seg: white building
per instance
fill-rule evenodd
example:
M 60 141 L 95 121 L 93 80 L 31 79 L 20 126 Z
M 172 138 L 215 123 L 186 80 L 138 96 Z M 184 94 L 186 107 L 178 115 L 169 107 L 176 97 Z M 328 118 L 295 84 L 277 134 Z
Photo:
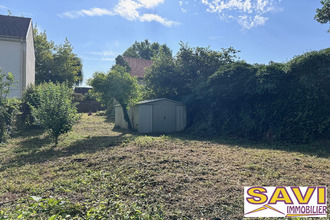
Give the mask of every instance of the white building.
M 35 80 L 35 57 L 33 37 L 33 29 L 32 22 L 31 18 L 18 17 L 12 16 L 8 16 L 0 15 L 0 66 L 2 74 L 6 74 L 10 71 L 14 76 L 16 82 L 9 95 L 10 99 L 14 97 L 18 98 L 22 97 L 22 94 L 29 84 L 34 84 Z
M 166 133 L 177 132 L 183 130 L 186 126 L 186 109 L 183 103 L 178 102 L 164 98 L 159 99 L 149 100 L 139 102 L 138 104 L 129 109 L 128 113 L 133 127 L 135 129 L 140 133 Z M 115 105 L 115 125 L 127 129 L 128 126 L 127 123 L 124 119 L 122 108 L 120 105 Z

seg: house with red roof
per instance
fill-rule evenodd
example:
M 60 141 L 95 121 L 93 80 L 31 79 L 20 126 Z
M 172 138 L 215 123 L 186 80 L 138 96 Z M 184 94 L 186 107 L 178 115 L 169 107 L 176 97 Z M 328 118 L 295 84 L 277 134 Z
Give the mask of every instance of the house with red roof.
M 123 57 L 125 61 L 126 61 L 130 68 L 130 72 L 131 76 L 137 77 L 138 81 L 140 84 L 144 84 L 144 80 L 146 69 L 152 65 L 153 63 L 153 61 L 139 58 L 125 57 Z

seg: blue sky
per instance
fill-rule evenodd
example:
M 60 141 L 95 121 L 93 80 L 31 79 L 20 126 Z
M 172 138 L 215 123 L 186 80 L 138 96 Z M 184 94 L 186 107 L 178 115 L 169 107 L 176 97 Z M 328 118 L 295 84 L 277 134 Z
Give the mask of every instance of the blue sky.
M 209 46 L 213 50 L 220 50 L 231 46 L 240 51 L 239 57 L 250 63 L 286 62 L 294 56 L 313 50 L 318 50 L 330 47 L 330 35 L 327 31 L 329 24 L 323 25 L 318 23 L 313 19 L 317 8 L 321 7 L 320 0 L 185 0 L 180 1 L 168 0 L 47 0 L 7 0 L 0 0 L 0 14 L 7 14 L 8 9 L 16 16 L 32 17 L 34 23 L 41 29 L 46 31 L 48 38 L 58 44 L 63 42 L 66 36 L 74 47 L 74 51 L 83 61 L 85 79 L 90 78 L 95 71 L 107 71 L 114 63 L 114 58 L 123 52 L 136 41 L 147 39 L 152 42 L 165 43 L 172 49 L 174 56 L 179 48 L 180 41 L 187 43 L 193 47 L 200 46 L 205 47 Z

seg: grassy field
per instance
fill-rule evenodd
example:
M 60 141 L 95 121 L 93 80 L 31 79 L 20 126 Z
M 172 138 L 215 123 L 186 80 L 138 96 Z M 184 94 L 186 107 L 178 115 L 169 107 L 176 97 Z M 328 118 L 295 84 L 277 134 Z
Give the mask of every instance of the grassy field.
M 236 140 L 199 140 L 185 134 L 165 136 L 146 136 L 113 129 L 114 124 L 102 116 L 88 116 L 84 114 L 80 121 L 68 135 L 61 136 L 57 147 L 53 146 L 46 134 L 39 130 L 30 130 L 17 135 L 7 143 L 0 146 L 0 219 L 74 219 L 129 219 L 239 219 L 243 219 L 243 186 L 250 186 L 330 186 L 330 147 L 325 143 L 299 146 L 252 143 Z

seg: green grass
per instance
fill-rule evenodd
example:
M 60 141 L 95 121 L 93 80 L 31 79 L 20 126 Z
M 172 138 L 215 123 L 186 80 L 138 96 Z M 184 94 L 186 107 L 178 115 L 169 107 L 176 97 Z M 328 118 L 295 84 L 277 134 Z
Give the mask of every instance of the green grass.
M 61 136 L 57 147 L 53 146 L 46 134 L 38 130 L 32 130 L 21 133 L 0 146 L 0 219 L 106 219 L 211 219 L 217 217 L 221 219 L 243 219 L 243 186 L 330 186 L 330 150 L 326 143 L 298 146 L 255 143 L 241 140 L 199 140 L 185 134 L 165 136 L 146 136 L 114 129 L 112 123 L 102 116 L 88 116 L 84 114 L 80 121 L 68 135 Z

